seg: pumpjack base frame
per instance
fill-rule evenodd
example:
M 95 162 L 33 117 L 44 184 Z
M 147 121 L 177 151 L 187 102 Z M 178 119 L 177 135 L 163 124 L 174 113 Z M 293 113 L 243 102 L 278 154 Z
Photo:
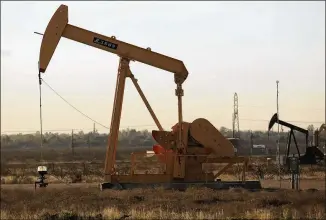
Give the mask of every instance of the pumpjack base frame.
M 242 188 L 250 190 L 257 190 L 262 189 L 262 187 L 260 181 L 226 181 L 216 180 L 218 181 L 202 182 L 179 182 L 157 183 L 108 183 L 110 182 L 100 184 L 100 189 L 102 190 L 109 189 L 118 190 L 122 190 L 140 188 L 148 188 L 163 187 L 164 189 L 168 189 L 185 190 L 190 187 L 204 187 L 212 189 L 219 190 L 234 188 Z
M 185 179 L 181 180 L 173 179 L 172 175 L 172 171 L 168 169 L 164 174 L 135 174 L 134 171 L 135 166 L 134 161 L 134 156 L 132 153 L 131 164 L 131 174 L 127 175 L 107 175 L 104 179 L 104 183 L 99 184 L 101 190 L 109 189 L 122 190 L 126 189 L 143 188 L 149 188 L 162 187 L 165 189 L 171 189 L 184 190 L 190 187 L 204 187 L 214 189 L 245 188 L 249 190 L 262 189 L 260 181 L 254 180 L 256 181 L 245 180 L 245 173 L 249 158 L 245 157 L 225 158 L 206 158 L 205 161 L 207 163 L 224 163 L 228 164 L 221 169 L 213 176 L 207 176 L 203 173 L 192 174 L 186 174 Z M 243 163 L 242 175 L 241 180 L 237 181 L 223 181 L 218 178 L 225 170 L 235 163 Z

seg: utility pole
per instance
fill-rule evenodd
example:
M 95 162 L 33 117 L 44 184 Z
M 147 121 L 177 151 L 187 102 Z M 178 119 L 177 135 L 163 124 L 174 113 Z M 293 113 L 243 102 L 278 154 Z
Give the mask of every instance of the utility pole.
M 238 96 L 236 92 L 234 95 L 234 105 L 233 120 L 233 124 L 232 122 L 233 128 L 233 138 L 237 138 L 236 137 L 240 138 L 239 123 L 238 105 Z
M 41 141 L 40 143 L 41 153 L 40 157 L 41 155 L 41 162 L 43 162 L 43 130 L 42 109 L 42 81 L 41 74 L 40 71 L 38 75 L 39 81 L 39 101 L 40 117 L 40 136 Z
M 90 140 L 90 136 L 91 132 L 88 133 L 88 138 L 87 143 L 88 141 L 88 146 L 89 156 L 90 154 L 90 147 L 91 145 Z
M 72 128 L 71 139 L 71 146 L 72 154 L 74 157 L 74 133 Z
M 276 81 L 277 87 L 277 116 L 278 130 L 277 145 L 277 149 L 278 165 L 279 182 L 279 186 L 281 189 L 281 165 L 280 148 L 280 133 L 279 116 L 279 89 L 278 91 L 279 80 Z
M 252 156 L 253 142 L 253 137 L 252 130 L 250 130 L 250 156 Z

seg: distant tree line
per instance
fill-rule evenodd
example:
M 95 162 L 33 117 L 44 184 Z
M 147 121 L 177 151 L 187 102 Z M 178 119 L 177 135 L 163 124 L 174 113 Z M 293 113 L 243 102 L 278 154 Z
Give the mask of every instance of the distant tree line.
M 47 132 L 43 134 L 43 146 L 53 148 L 73 147 L 106 147 L 108 140 L 108 134 L 95 132 L 84 133 L 83 131 L 80 131 L 73 134 L 74 135 L 63 133 L 55 133 Z M 119 146 L 130 147 L 149 147 L 155 144 L 150 131 L 146 130 L 124 129 L 119 132 Z M 7 135 L 5 134 L 1 135 L 1 149 L 16 148 L 32 148 L 39 147 L 41 142 L 41 136 L 39 131 L 33 134 L 15 134 Z M 277 132 L 273 131 L 268 132 L 266 131 L 252 131 L 248 130 L 246 131 L 240 131 L 239 135 L 244 145 L 259 144 L 272 145 L 271 148 L 275 148 L 275 144 L 278 137 Z M 232 137 L 233 133 L 232 130 L 222 126 L 219 130 L 225 137 Z M 286 143 L 288 132 L 280 132 L 280 143 Z M 298 143 L 304 143 L 304 135 L 297 133 L 296 136 Z M 308 129 L 312 135 L 314 127 L 310 125 Z

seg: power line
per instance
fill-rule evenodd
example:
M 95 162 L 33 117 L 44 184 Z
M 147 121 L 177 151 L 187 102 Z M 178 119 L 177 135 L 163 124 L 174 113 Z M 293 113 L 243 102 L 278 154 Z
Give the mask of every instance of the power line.
M 44 84 L 47 86 L 58 96 L 65 102 L 70 106 L 80 113 L 81 114 L 89 119 L 93 122 L 101 126 L 106 129 L 110 129 L 110 128 L 95 120 L 78 109 L 74 106 L 68 101 L 64 98 L 55 90 L 47 83 L 46 83 L 44 79 L 40 79 L 44 82 Z M 148 125 L 141 125 L 125 126 L 120 126 L 120 128 L 126 127 L 124 128 L 133 127 L 142 127 L 157 126 L 155 125 L 152 124 Z
M 9 130 L 7 131 L 3 131 L 0 133 L 17 133 L 21 132 L 24 133 L 31 132 L 31 133 L 35 132 L 39 132 L 41 130 Z M 51 132 L 55 131 L 59 132 L 66 131 L 71 131 L 72 129 L 50 129 L 46 130 L 42 130 L 46 132 Z M 84 130 L 82 129 L 73 129 L 74 130 Z
M 49 88 L 65 102 L 81 114 L 89 119 L 95 123 L 98 124 L 107 129 L 111 129 L 110 128 L 98 122 L 87 115 L 78 109 L 65 99 L 57 92 L 47 83 L 46 83 L 44 79 L 41 79 Z M 317 122 L 299 121 L 289 121 L 287 122 L 298 123 L 305 123 L 307 124 L 312 123 L 310 124 L 317 123 L 325 123 L 323 122 Z M 260 106 L 238 105 L 238 107 L 249 107 L 260 108 L 264 108 L 267 106 Z M 270 120 L 254 119 L 241 119 L 239 120 L 250 121 L 268 121 Z M 323 110 L 321 109 L 314 109 L 317 110 Z M 151 126 L 153 125 L 149 125 L 147 126 Z M 311 110 L 313 109 L 308 108 Z
M 58 96 L 65 102 L 81 114 L 89 119 L 95 123 L 105 128 L 109 129 L 110 128 L 98 122 L 90 117 L 84 113 L 82 112 L 78 109 L 65 99 L 57 92 L 48 84 L 43 80 L 45 79 L 42 79 L 42 80 L 46 86 L 47 86 Z
M 238 105 L 238 107 L 243 108 L 258 108 L 271 109 L 271 107 L 265 106 L 248 105 Z M 302 108 L 292 107 L 298 110 L 299 109 L 303 110 L 318 111 L 325 111 L 325 109 L 319 108 Z M 287 108 L 289 108 L 288 106 Z
M 44 130 L 42 131 L 49 132 L 62 132 L 64 131 L 71 132 L 71 130 L 78 131 L 89 130 L 93 130 L 93 128 L 73 128 L 71 129 L 50 129 Z M 5 131 L 0 132 L 2 133 L 32 133 L 39 132 L 39 130 L 9 130 Z M 139 128 L 152 127 L 156 127 L 156 125 L 154 124 L 150 124 L 146 125 L 138 125 L 124 126 L 120 126 L 120 128 Z M 105 128 L 105 130 L 109 130 L 109 128 Z
M 57 131 L 57 132 L 64 131 L 69 131 L 69 133 L 72 129 L 77 131 L 88 130 L 93 130 L 93 128 L 74 128 L 70 129 L 50 129 L 42 130 L 46 132 L 50 132 Z M 141 125 L 132 125 L 120 126 L 120 128 L 139 128 L 152 127 L 156 127 L 156 125 L 154 124 L 143 124 Z M 1 131 L 1 133 L 18 133 L 20 132 L 25 133 L 29 132 L 34 133 L 40 131 L 38 130 L 9 130 L 5 131 Z M 317 121 L 287 121 L 293 123 L 313 124 L 321 124 L 325 122 Z M 258 119 L 240 118 L 240 120 L 245 121 L 252 121 L 263 122 L 267 122 L 270 120 Z M 166 127 L 170 126 L 171 125 L 166 125 Z M 106 130 L 110 128 L 105 128 Z
M 43 79 L 41 77 L 42 82 L 58 96 L 71 107 L 73 108 L 85 117 L 92 121 L 93 122 L 101 126 L 106 129 L 110 129 L 110 128 L 95 120 L 78 109 L 74 106 L 68 101 L 64 98 L 54 89 Z M 153 124 L 148 124 L 146 125 L 138 125 L 124 126 L 120 126 L 120 128 L 142 127 L 154 127 L 157 125 Z M 23 133 L 32 132 L 30 133 L 37 132 L 39 131 L 37 130 L 31 130 L 25 131 L 19 130 L 16 130 L 12 131 L 3 131 L 0 133 L 14 133 L 18 132 Z M 319 124 L 323 123 L 325 122 L 319 122 L 297 121 L 290 121 L 288 122 L 297 123 L 315 124 Z M 258 119 L 241 119 L 239 120 L 248 121 L 256 121 L 267 122 L 270 120 Z M 56 131 L 71 131 L 71 129 L 52 129 L 48 130 L 42 130 L 47 132 Z M 92 129 L 85 129 L 72 129 L 75 130 L 93 130 Z M 247 107 L 243 105 L 242 105 L 238 105 L 238 107 Z M 264 107 L 262 106 L 248 106 L 251 107 Z
M 291 121 L 287 120 L 287 122 L 296 123 L 311 124 L 321 124 L 325 122 L 320 121 Z M 259 119 L 252 119 L 240 118 L 240 120 L 247 121 L 257 121 L 264 122 L 268 122 L 271 120 Z
M 67 131 L 71 132 L 71 130 L 79 131 L 88 130 L 93 130 L 93 128 L 74 128 L 72 129 L 50 129 L 44 130 L 42 131 L 49 132 L 54 132 Z M 154 124 L 144 124 L 142 125 L 132 125 L 120 126 L 120 128 L 139 128 L 152 127 L 156 127 L 156 125 Z M 40 131 L 38 130 L 9 130 L 5 131 L 0 132 L 2 133 L 34 133 Z M 314 124 L 321 124 L 324 122 L 300 121 L 287 121 L 290 122 L 295 123 Z M 263 122 L 267 122 L 270 120 L 258 119 L 254 119 L 240 118 L 240 120 L 245 121 L 254 121 Z M 166 125 L 166 127 L 169 127 L 171 125 Z M 104 129 L 108 129 L 110 128 L 106 128 Z

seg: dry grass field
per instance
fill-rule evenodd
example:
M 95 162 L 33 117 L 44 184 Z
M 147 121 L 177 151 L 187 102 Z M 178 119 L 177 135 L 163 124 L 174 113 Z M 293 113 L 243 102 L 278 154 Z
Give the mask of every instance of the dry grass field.
M 120 191 L 107 190 L 102 192 L 93 184 L 77 184 L 68 186 L 60 184 L 61 186 L 54 186 L 34 192 L 33 186 L 19 186 L 13 185 L 10 187 L 2 186 L 1 191 L 1 219 L 230 219 L 232 218 L 243 219 L 323 219 L 326 217 L 325 212 L 325 191 L 293 191 L 285 190 L 274 192 L 249 192 L 245 190 L 238 189 L 218 191 L 214 191 L 209 189 L 199 189 L 191 188 L 184 192 L 170 190 L 156 189 L 139 189 Z
M 251 192 L 241 189 L 234 189 L 218 191 L 203 188 L 199 189 L 193 188 L 188 189 L 184 192 L 159 189 L 139 189 L 120 191 L 109 190 L 105 191 L 100 191 L 97 184 L 102 181 L 103 171 L 103 158 L 104 149 L 93 152 L 92 159 L 85 149 L 69 157 L 68 152 L 63 153 L 58 151 L 47 152 L 44 156 L 52 159 L 47 159 L 49 172 L 48 178 L 49 186 L 44 189 L 38 188 L 35 192 L 32 184 L 37 176 L 36 169 L 38 162 L 31 159 L 37 157 L 35 152 L 6 152 L 1 154 L 1 219 L 235 219 L 325 219 L 325 167 L 306 166 L 301 168 L 300 191 L 290 190 L 289 174 L 282 170 L 282 189 L 270 191 Z M 266 188 L 278 188 L 277 169 L 272 165 L 268 165 L 263 158 L 253 159 L 248 171 L 248 179 L 261 179 L 262 186 Z M 129 152 L 119 153 L 118 166 L 121 173 L 127 173 L 129 169 Z M 153 158 L 147 158 L 137 168 L 142 171 L 147 170 L 154 173 L 160 169 Z M 221 178 L 227 180 L 239 180 L 239 166 L 233 166 Z M 258 166 L 263 176 L 259 175 Z

